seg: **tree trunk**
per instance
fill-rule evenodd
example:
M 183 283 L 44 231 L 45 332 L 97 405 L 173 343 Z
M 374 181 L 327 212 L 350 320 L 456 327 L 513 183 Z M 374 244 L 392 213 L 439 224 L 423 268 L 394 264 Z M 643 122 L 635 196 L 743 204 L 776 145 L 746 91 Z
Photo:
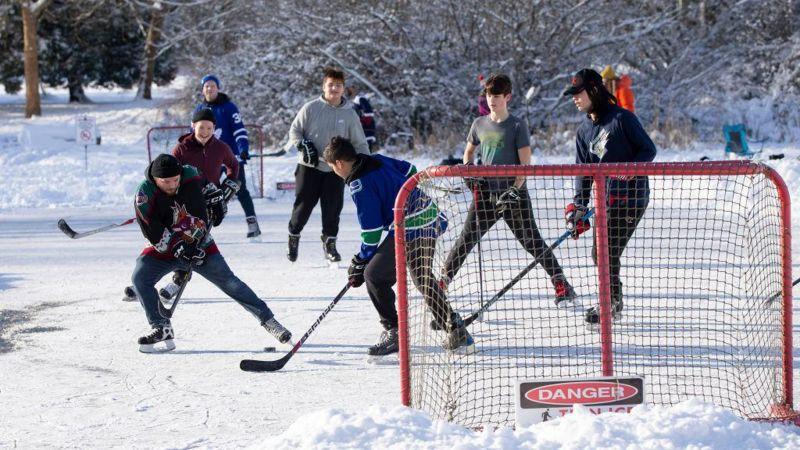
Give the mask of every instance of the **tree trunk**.
M 69 103 L 92 103 L 89 99 L 85 94 L 82 84 L 82 77 L 72 74 L 68 74 L 67 77 L 68 81 L 69 97 Z
M 38 60 L 37 19 L 31 8 L 30 3 L 26 2 L 22 4 L 23 35 L 24 41 L 24 73 L 26 88 L 26 100 L 25 117 L 29 118 L 33 116 L 41 116 L 41 105 L 40 96 L 38 91 L 39 83 Z
M 145 48 L 144 69 L 141 76 L 137 93 L 137 98 L 148 99 L 152 99 L 152 85 L 154 77 L 154 68 L 156 59 L 157 45 L 161 35 L 161 31 L 164 21 L 164 12 L 162 8 L 152 8 L 151 20 L 146 39 Z

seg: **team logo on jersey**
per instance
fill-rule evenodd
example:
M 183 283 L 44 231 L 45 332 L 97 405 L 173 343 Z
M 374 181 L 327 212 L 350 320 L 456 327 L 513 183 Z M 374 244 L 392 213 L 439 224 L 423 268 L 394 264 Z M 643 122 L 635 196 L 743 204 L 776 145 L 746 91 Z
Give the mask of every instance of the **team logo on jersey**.
M 590 152 L 598 156 L 601 160 L 605 154 L 607 150 L 606 146 L 609 138 L 609 131 L 605 129 L 601 129 L 598 134 L 590 143 Z
M 145 193 L 140 190 L 137 194 L 135 198 L 135 202 L 137 206 L 147 203 L 149 199 L 148 197 Z
M 360 180 L 359 181 L 358 179 L 353 181 L 349 184 L 349 188 L 351 192 L 351 194 L 354 194 L 362 190 L 363 187 Z

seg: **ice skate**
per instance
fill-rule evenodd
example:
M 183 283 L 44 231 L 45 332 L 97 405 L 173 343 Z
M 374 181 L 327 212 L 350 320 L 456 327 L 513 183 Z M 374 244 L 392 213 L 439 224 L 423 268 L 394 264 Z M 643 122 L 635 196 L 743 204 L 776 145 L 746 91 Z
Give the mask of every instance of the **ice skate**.
M 261 324 L 267 331 L 281 343 L 284 344 L 289 342 L 292 336 L 291 332 L 287 329 L 281 324 L 273 317 Z
M 143 353 L 160 353 L 170 351 L 175 349 L 174 338 L 174 333 L 171 325 L 166 325 L 162 326 L 158 326 L 153 328 L 150 334 L 143 336 L 138 339 L 139 351 Z

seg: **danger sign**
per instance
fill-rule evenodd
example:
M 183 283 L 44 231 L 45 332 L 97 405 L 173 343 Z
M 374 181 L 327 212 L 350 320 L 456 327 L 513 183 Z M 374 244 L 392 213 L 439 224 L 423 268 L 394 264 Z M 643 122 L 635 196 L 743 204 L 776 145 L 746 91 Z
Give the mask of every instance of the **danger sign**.
M 585 405 L 594 414 L 609 412 L 628 412 L 635 406 L 643 403 L 644 393 L 644 377 L 600 377 L 588 379 L 560 379 L 540 380 L 529 382 L 522 381 L 517 383 L 516 398 L 516 424 L 521 427 L 553 419 L 571 413 L 575 404 Z

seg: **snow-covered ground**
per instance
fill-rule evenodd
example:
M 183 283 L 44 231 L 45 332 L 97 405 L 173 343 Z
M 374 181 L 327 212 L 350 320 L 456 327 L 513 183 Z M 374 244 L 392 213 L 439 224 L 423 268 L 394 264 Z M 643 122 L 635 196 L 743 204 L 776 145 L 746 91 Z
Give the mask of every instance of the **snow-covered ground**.
M 163 110 L 170 104 L 171 88 L 156 90 L 154 102 L 132 100 L 132 92 L 88 91 L 96 105 L 68 106 L 63 93 L 54 91 L 43 106 L 43 117 L 25 121 L 20 96 L 0 96 L 0 252 L 4 253 L 0 273 L 0 448 L 82 447 L 181 448 L 200 447 L 315 448 L 800 448 L 800 428 L 743 421 L 726 410 L 692 400 L 671 407 L 647 406 L 628 414 L 594 416 L 583 410 L 571 416 L 527 428 L 475 431 L 430 419 L 423 413 L 400 406 L 398 365 L 368 363 L 364 349 L 376 340 L 381 330 L 364 287 L 349 292 L 282 372 L 255 374 L 238 370 L 242 358 L 272 359 L 283 353 L 263 353 L 263 347 L 277 345 L 250 315 L 200 277 L 193 279 L 174 318 L 177 350 L 165 355 L 139 354 L 134 340 L 149 329 L 139 304 L 119 301 L 144 241 L 135 225 L 72 242 L 55 228 L 56 219 L 65 216 L 76 229 L 83 230 L 132 217 L 132 191 L 141 179 L 146 162 L 145 134 L 150 125 L 166 123 Z M 223 254 L 235 272 L 256 291 L 299 338 L 346 282 L 346 262 L 334 268 L 323 262 L 317 209 L 302 236 L 299 261 L 290 265 L 285 258 L 286 227 L 293 195 L 267 190 L 272 199 L 255 200 L 263 234 L 261 243 L 244 242 L 245 224 L 240 205 L 232 203 L 230 216 L 214 233 Z M 768 144 L 763 153 L 784 153 L 787 158 L 769 162 L 785 178 L 794 198 L 800 195 L 800 147 Z M 78 112 L 96 115 L 103 139 L 101 147 L 89 148 L 88 170 L 84 169 L 84 149 L 75 144 L 72 129 L 74 117 Z M 346 200 L 338 248 L 346 258 L 358 249 L 358 228 L 351 203 Z M 660 152 L 659 161 L 693 161 L 703 155 L 722 156 L 721 144 L 697 145 L 689 150 Z M 266 161 L 265 186 L 292 179 L 293 158 L 289 156 Z M 569 162 L 566 156 L 543 158 L 539 162 Z M 800 261 L 797 243 L 793 245 L 794 261 Z M 800 343 L 800 330 L 795 326 L 794 341 Z M 420 167 L 431 160 L 415 159 Z M 795 306 L 795 324 L 800 317 Z

